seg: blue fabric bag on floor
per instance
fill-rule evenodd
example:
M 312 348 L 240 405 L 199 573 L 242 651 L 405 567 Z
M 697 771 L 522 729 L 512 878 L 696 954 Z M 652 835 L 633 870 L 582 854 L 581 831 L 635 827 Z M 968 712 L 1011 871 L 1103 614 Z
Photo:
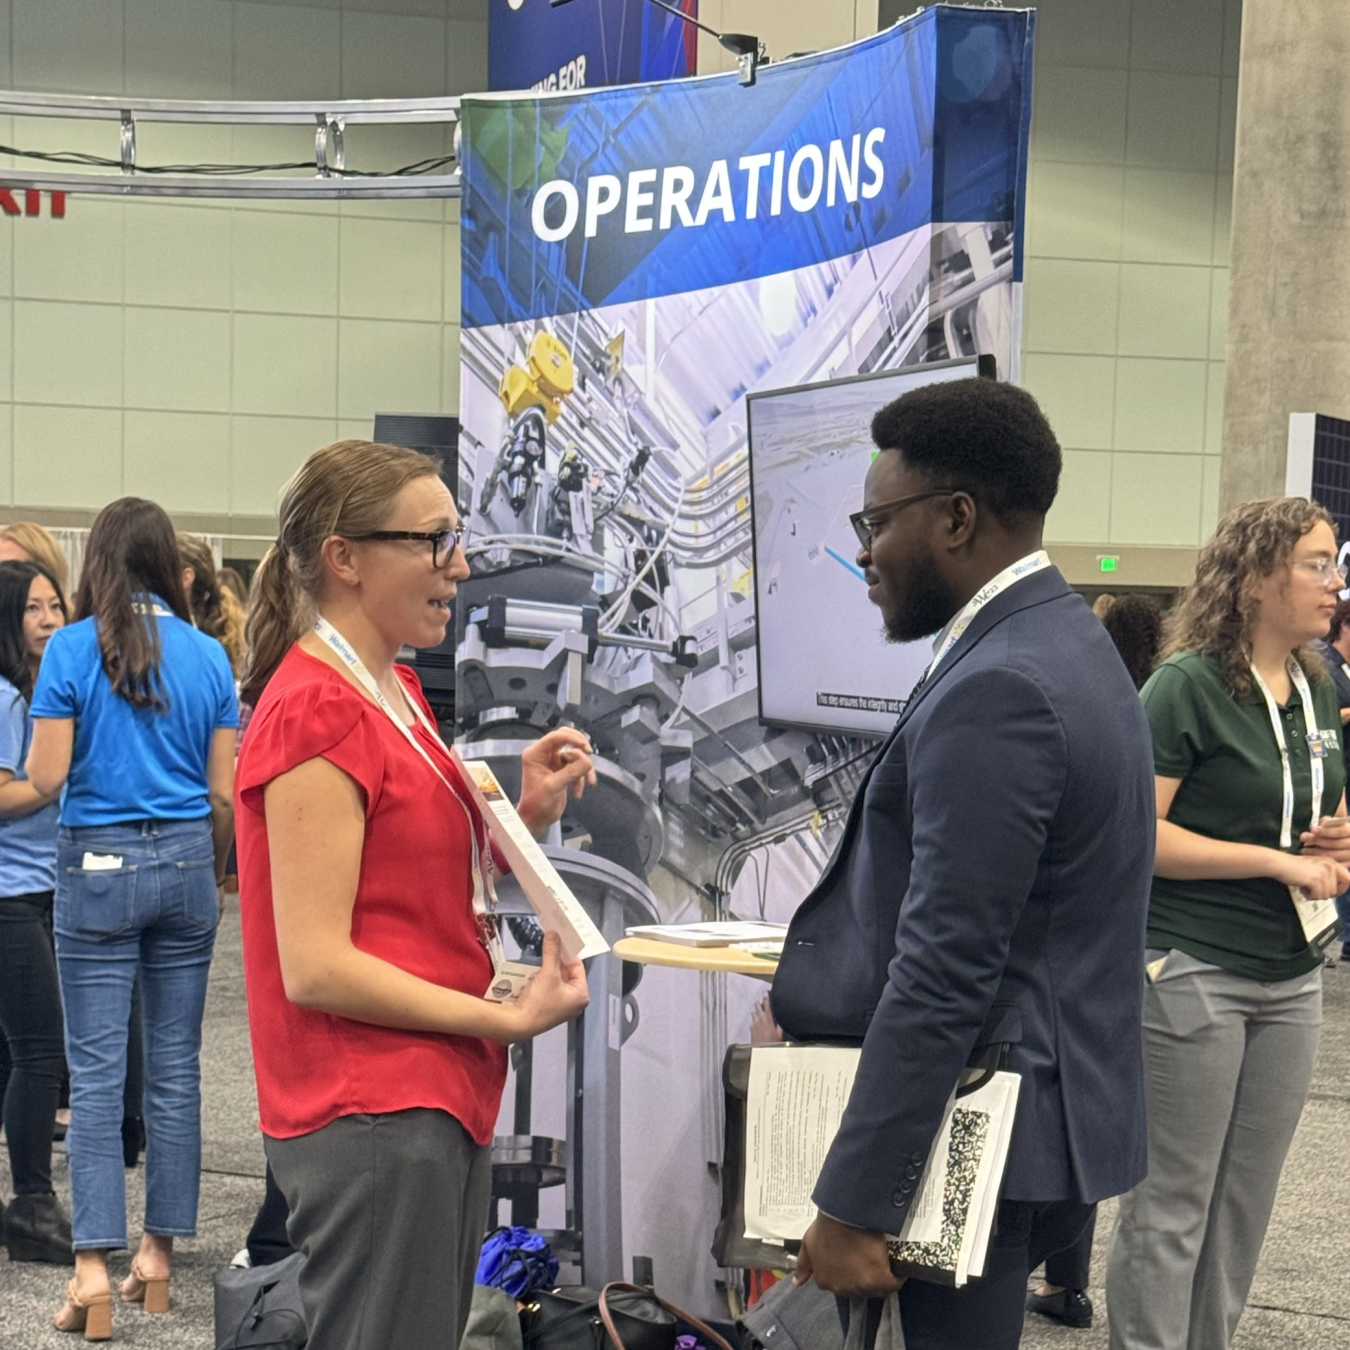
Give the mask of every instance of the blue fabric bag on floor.
M 559 1264 L 547 1242 L 539 1233 L 521 1226 L 499 1228 L 489 1235 L 483 1244 L 475 1278 L 477 1284 L 498 1288 L 520 1300 L 535 1290 L 552 1288 L 557 1282 Z

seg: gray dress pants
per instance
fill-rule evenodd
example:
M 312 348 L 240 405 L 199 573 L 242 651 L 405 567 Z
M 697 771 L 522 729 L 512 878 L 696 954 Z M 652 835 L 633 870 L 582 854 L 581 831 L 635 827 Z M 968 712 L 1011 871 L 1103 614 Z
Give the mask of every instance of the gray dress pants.
M 346 1115 L 310 1134 L 288 1139 L 264 1138 L 267 1158 L 290 1211 L 286 1230 L 293 1246 L 307 1255 L 299 1282 L 313 1350 L 458 1350 L 469 1311 L 474 1275 L 487 1222 L 491 1185 L 490 1147 L 476 1145 L 457 1120 L 440 1110 L 418 1108 L 394 1113 Z
M 1173 949 L 1145 994 L 1144 1017 L 1148 1122 L 1148 1175 L 1121 1203 L 1107 1268 L 1106 1286 L 1111 1350 L 1227 1350 L 1244 1308 L 1272 1210 L 1282 1167 L 1310 1086 L 1321 1015 L 1321 968 L 1289 981 L 1267 984 L 1234 975 Z M 1164 953 L 1148 951 L 1150 963 Z

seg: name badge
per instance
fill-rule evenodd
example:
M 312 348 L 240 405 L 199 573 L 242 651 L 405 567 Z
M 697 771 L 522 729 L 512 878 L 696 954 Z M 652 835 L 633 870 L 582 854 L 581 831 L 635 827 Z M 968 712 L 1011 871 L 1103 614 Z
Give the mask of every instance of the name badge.
M 1307 732 L 1307 738 L 1310 754 L 1314 757 L 1320 759 L 1325 758 L 1329 752 L 1339 748 L 1339 734 L 1334 730 L 1324 730 L 1316 729 Z
M 506 959 L 502 959 L 495 967 L 493 979 L 484 996 L 487 1000 L 500 1003 L 515 1003 L 524 992 L 527 985 L 539 970 L 538 966 Z

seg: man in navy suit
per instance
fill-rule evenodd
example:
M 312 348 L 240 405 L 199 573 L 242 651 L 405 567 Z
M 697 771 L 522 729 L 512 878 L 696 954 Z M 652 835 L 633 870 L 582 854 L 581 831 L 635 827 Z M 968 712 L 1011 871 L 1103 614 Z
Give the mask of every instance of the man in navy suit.
M 797 1274 L 839 1295 L 881 1297 L 897 1288 L 885 1241 L 902 1227 L 950 1094 L 965 1067 L 999 1046 L 1022 1085 L 997 1222 L 984 1277 L 959 1290 L 910 1278 L 899 1290 L 908 1350 L 1003 1350 L 1020 1342 L 1027 1277 L 1044 1256 L 1075 1241 L 1096 1201 L 1129 1190 L 1146 1172 L 1141 1033 L 1144 932 L 1156 830 L 1151 737 L 1133 685 L 1106 632 L 1042 551 L 1043 522 L 1057 490 L 1062 455 L 1032 396 L 1010 385 L 972 379 L 922 387 L 880 410 L 871 427 L 877 448 L 855 524 L 869 592 L 892 642 L 937 635 L 934 660 L 868 772 L 833 858 L 792 922 L 772 989 L 773 1014 L 790 1039 L 863 1044 L 853 1093 L 813 1195 L 821 1214 L 805 1236 Z

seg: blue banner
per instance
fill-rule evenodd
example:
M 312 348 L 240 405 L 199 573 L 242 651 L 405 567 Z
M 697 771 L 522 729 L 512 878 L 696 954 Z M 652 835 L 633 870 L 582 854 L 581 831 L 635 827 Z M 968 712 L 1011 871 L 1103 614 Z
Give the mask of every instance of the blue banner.
M 463 100 L 463 322 L 466 327 L 532 319 L 741 281 L 813 265 L 888 243 L 924 225 L 963 221 L 1004 222 L 1013 243 L 1013 280 L 1020 280 L 1022 191 L 1030 114 L 1033 12 L 938 6 L 852 47 L 761 69 L 757 85 L 743 88 L 734 75 L 527 100 Z
M 577 90 L 642 81 L 675 79 L 696 72 L 696 29 L 670 13 L 640 0 L 575 0 L 554 9 L 547 0 L 489 0 L 489 88 L 495 91 L 528 90 L 543 92 Z M 677 7 L 694 19 L 698 16 L 697 0 L 678 0 Z
M 514 790 L 523 743 L 562 723 L 591 739 L 596 778 L 565 810 L 554 866 L 616 936 L 624 924 L 697 918 L 703 896 L 759 916 L 829 856 L 834 820 L 872 752 L 858 737 L 884 732 L 932 654 L 929 645 L 886 643 L 858 560 L 857 513 L 874 448 L 867 428 L 876 409 L 925 379 L 967 377 L 993 357 L 1003 378 L 1017 379 L 1022 229 L 1034 16 L 1027 11 L 939 6 L 850 47 L 762 68 L 752 87 L 731 74 L 625 87 L 589 90 L 463 99 L 458 493 L 470 573 L 458 585 L 454 699 L 459 743 Z M 682 1223 L 646 1204 L 621 1221 L 618 1150 L 583 1177 L 588 1283 L 612 1277 L 637 1250 L 675 1273 L 673 1295 L 706 1309 L 714 1268 L 691 1261 L 687 1233 L 716 1225 L 720 1198 L 714 1181 L 691 1188 L 707 1149 L 696 1123 L 721 1101 L 686 1093 L 675 1128 L 654 1128 L 649 1103 L 671 1099 L 645 1082 L 626 1096 L 622 1179 L 637 1193 L 681 1187 Z M 684 986 L 644 994 L 642 1027 L 628 1016 L 615 960 L 591 966 L 592 997 L 623 1024 L 608 1042 L 604 1015 L 587 1034 L 587 1077 L 632 1034 L 623 1076 L 689 1053 L 687 1082 L 716 1084 L 721 1044 L 681 1033 L 699 1017 Z M 655 7 L 628 0 L 624 40 Z M 755 883 L 733 893 L 735 865 L 753 858 Z M 554 74 L 581 50 L 575 45 L 547 56 Z M 546 0 L 522 0 L 520 14 L 547 14 Z M 552 16 L 596 13 L 577 0 Z

